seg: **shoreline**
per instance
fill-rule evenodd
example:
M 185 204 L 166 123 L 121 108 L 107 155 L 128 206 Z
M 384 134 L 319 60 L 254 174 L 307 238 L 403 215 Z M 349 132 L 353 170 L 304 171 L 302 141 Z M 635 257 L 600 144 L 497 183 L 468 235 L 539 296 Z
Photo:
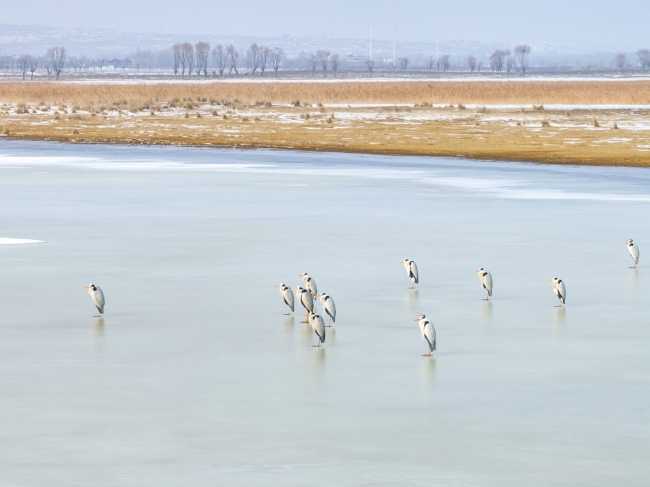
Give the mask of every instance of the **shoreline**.
M 266 83 L 262 86 L 251 83 L 228 84 L 74 85 L 67 83 L 0 83 L 0 136 L 19 140 L 54 141 L 78 144 L 161 145 L 244 149 L 250 148 L 387 155 L 461 157 L 477 160 L 512 161 L 551 164 L 650 167 L 650 81 L 620 82 L 444 83 L 440 84 L 414 83 Z

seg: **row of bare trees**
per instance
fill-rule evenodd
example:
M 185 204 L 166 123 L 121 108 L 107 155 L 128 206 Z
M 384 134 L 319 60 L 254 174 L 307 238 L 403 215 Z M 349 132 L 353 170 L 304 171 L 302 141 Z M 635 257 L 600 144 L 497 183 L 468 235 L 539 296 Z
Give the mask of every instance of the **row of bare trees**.
M 645 70 L 650 66 L 650 49 L 641 49 L 637 51 L 638 63 L 641 68 Z M 619 69 L 624 69 L 627 65 L 627 57 L 624 53 L 620 53 L 616 55 L 614 61 L 614 65 Z
M 320 68 L 323 72 L 323 77 L 327 77 L 328 66 L 333 71 L 335 78 L 340 65 L 340 56 L 337 54 L 331 54 L 331 52 L 327 50 L 318 50 L 309 56 L 307 60 L 309 69 L 310 69 L 314 77 L 316 69 Z
M 509 50 L 504 50 L 496 49 L 489 59 L 491 68 L 493 72 L 501 73 L 504 69 L 509 74 L 514 69 L 517 73 L 521 72 L 524 77 L 529 65 L 529 57 L 531 50 L 530 46 L 523 44 L 515 46 L 514 54 Z M 468 61 L 471 70 L 471 64 L 468 59 Z
M 240 53 L 232 44 L 225 47 L 220 44 L 211 50 L 210 44 L 206 42 L 198 42 L 194 46 L 189 42 L 173 44 L 172 49 L 173 69 L 175 77 L 180 72 L 183 79 L 187 70 L 189 78 L 194 71 L 198 77 L 202 74 L 207 78 L 209 60 L 211 59 L 215 69 L 212 74 L 222 77 L 227 68 L 230 76 L 234 70 L 235 75 L 239 75 L 239 67 Z M 284 51 L 280 48 L 270 48 L 253 43 L 247 50 L 245 54 L 246 67 L 254 75 L 259 68 L 262 77 L 269 65 L 277 73 L 284 58 Z

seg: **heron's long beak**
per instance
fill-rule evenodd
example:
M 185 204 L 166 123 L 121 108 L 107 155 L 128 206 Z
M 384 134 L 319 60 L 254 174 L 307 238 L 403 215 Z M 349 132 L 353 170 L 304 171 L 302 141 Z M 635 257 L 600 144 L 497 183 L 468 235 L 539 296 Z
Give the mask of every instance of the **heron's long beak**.
M 547 282 L 551 282 L 555 280 L 553 279 L 548 279 Z
M 404 263 L 404 261 L 401 261 L 401 262 L 398 263 L 401 264 L 403 265 Z
M 301 277 L 301 278 L 305 276 L 307 274 L 301 274 L 297 276 L 300 277 Z
M 88 288 L 89 290 L 90 286 L 84 286 L 83 288 L 87 290 Z
M 478 272 L 481 270 L 479 269 L 480 270 L 476 270 L 473 272 Z
M 281 288 L 281 286 L 274 286 L 277 288 Z
M 418 318 L 413 319 L 414 322 L 418 322 L 422 319 L 418 317 Z

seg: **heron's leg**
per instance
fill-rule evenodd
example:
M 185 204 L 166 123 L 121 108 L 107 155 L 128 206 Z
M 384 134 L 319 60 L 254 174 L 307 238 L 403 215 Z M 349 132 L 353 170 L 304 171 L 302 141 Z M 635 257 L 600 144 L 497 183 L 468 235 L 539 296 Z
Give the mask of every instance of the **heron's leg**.
M 286 316 L 290 316 L 292 314 L 290 313 L 286 313 L 282 315 Z
M 430 352 L 426 354 L 422 354 L 423 357 L 430 357 L 432 356 L 431 352 Z
M 93 317 L 101 318 L 103 316 L 101 315 L 93 315 Z

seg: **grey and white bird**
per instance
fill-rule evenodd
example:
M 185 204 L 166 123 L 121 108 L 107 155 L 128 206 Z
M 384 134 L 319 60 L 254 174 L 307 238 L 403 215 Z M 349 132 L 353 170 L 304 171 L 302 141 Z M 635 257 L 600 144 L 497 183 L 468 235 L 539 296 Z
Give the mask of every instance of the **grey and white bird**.
M 319 347 L 325 342 L 326 334 L 326 328 L 323 320 L 321 316 L 314 313 L 309 313 L 309 322 L 313 330 L 316 334 L 319 340 L 317 344 L 312 347 Z
M 312 295 L 312 297 L 314 297 L 318 294 L 317 289 L 317 287 L 314 279 L 306 273 L 301 274 L 297 277 L 301 277 L 302 280 L 305 287 Z
M 305 309 L 308 312 L 304 315 L 308 315 L 314 311 L 314 303 L 312 294 L 307 290 L 301 287 L 295 288 L 296 295 L 300 303 Z M 304 321 L 305 324 L 309 321 Z
M 634 262 L 634 266 L 629 267 L 631 268 L 636 268 L 638 263 L 639 257 L 639 249 L 638 245 L 635 244 L 632 239 L 629 239 L 628 241 L 624 243 L 628 248 L 630 255 Z
M 282 283 L 278 286 L 275 287 L 279 289 L 281 294 L 286 305 L 290 308 L 291 312 L 295 311 L 294 310 L 294 295 L 292 289 L 285 285 Z M 285 315 L 291 315 L 291 313 L 285 313 Z
M 87 286 L 84 286 L 84 289 L 86 289 L 90 295 L 92 299 L 100 314 L 93 317 L 100 317 L 104 312 L 105 303 L 105 299 L 104 294 L 100 287 L 91 283 Z
M 560 301 L 560 305 L 556 305 L 555 307 L 562 307 L 563 304 L 565 304 L 566 296 L 566 288 L 564 282 L 556 277 L 547 281 L 552 282 L 554 294 L 557 296 Z
M 491 273 L 483 268 L 474 271 L 478 273 L 478 277 L 481 282 L 482 286 L 487 292 L 487 297 L 483 300 L 488 300 L 492 296 L 493 282 L 492 278 Z
M 321 293 L 316 296 L 320 301 L 324 311 L 326 315 L 328 315 L 330 319 L 330 324 L 326 326 L 331 327 L 331 322 L 335 322 L 336 318 L 336 307 L 333 299 L 326 293 Z
M 428 354 L 424 354 L 421 356 L 431 356 L 432 352 L 436 350 L 436 332 L 431 321 L 427 319 L 425 315 L 421 315 L 412 321 L 419 322 L 419 326 L 421 331 L 422 337 L 427 341 L 429 350 Z
M 403 265 L 409 277 L 412 280 L 413 284 L 409 289 L 414 289 L 416 283 L 419 283 L 419 275 L 417 266 L 415 262 L 408 259 L 406 259 L 398 263 Z

